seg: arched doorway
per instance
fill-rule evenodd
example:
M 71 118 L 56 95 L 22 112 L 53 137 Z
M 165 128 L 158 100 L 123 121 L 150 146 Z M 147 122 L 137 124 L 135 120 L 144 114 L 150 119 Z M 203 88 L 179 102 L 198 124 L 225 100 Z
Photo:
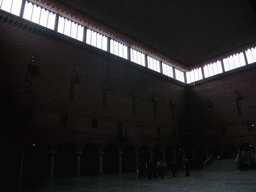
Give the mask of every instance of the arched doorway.
M 113 144 L 109 144 L 111 145 L 107 145 L 105 149 L 104 159 L 103 164 L 103 172 L 106 173 L 117 173 L 118 171 L 118 160 L 117 147 Z
M 80 170 L 81 175 L 95 175 L 99 174 L 99 160 L 98 147 L 96 144 L 90 143 L 84 146 L 83 152 L 81 156 L 81 172 Z
M 180 147 L 177 151 L 176 155 L 177 163 L 177 168 L 182 169 L 183 169 L 183 165 L 184 161 L 183 163 L 184 160 L 183 159 L 184 155 L 182 147 L 181 149 Z
M 206 154 L 205 149 L 201 146 L 197 146 L 196 148 L 195 146 L 194 152 L 195 156 L 194 163 L 196 169 L 200 169 L 203 168 L 203 163 L 206 159 Z
M 76 147 L 74 143 L 70 142 L 66 142 L 62 143 L 58 146 L 56 156 L 55 154 L 54 172 L 54 176 L 56 177 L 60 177 L 75 176 L 76 170 Z
M 51 147 L 47 142 L 40 140 L 36 140 L 38 141 L 31 141 L 27 142 L 24 157 L 22 181 L 23 185 L 28 186 L 30 186 L 35 185 L 37 180 L 40 179 L 49 177 L 50 165 L 50 158 L 51 154 L 50 153 Z
M 153 162 L 155 162 L 155 163 L 159 161 L 159 160 L 163 160 L 163 158 L 161 146 L 156 146 L 154 149 Z
M 139 160 L 140 164 L 145 164 L 146 162 L 146 161 L 150 160 L 150 157 L 149 150 L 148 146 L 141 146 L 139 149 Z
M 235 158 L 237 153 L 236 147 L 233 145 L 227 144 L 229 145 L 225 145 L 223 148 L 223 154 L 225 159 Z
M 134 147 L 132 145 L 128 145 L 124 147 L 123 152 L 123 156 L 122 161 L 123 159 L 122 166 L 123 166 L 122 169 L 123 172 L 134 172 L 136 171 L 135 164 L 135 160 Z
M 169 168 L 173 167 L 172 166 L 172 162 L 174 161 L 174 151 L 173 153 L 174 149 L 174 148 L 170 146 L 166 148 L 166 162 Z

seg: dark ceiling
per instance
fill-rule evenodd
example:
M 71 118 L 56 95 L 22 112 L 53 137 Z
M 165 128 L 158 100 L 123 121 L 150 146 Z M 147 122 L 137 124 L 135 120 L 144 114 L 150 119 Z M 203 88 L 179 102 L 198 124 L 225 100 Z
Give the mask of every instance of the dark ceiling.
M 127 34 L 142 42 L 179 61 L 183 64 L 189 67 L 224 53 L 256 41 L 256 15 L 253 6 L 253 1 L 247 0 L 154 0 L 69 0 L 59 0 L 65 3 L 71 5 L 102 22 Z

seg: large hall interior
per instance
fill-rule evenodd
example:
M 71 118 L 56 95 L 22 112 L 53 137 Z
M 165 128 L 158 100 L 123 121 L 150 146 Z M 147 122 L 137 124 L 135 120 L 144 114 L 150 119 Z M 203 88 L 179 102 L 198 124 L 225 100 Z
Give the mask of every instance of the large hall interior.
M 137 172 L 139 165 L 150 160 L 154 162 L 162 159 L 170 168 L 174 161 L 180 171 L 184 166 L 184 159 L 188 160 L 190 168 L 197 172 L 215 166 L 216 162 L 234 162 L 236 170 L 252 171 L 256 169 L 256 74 L 256 1 L 252 0 L 189 0 L 162 0 L 158 1 L 132 0 L 0 0 L 0 46 L 1 76 L 0 80 L 1 106 L 1 119 L 4 166 L 3 172 L 5 177 L 7 191 L 14 191 L 20 188 L 30 187 L 43 179 L 67 178 L 102 177 L 109 174 L 133 174 Z

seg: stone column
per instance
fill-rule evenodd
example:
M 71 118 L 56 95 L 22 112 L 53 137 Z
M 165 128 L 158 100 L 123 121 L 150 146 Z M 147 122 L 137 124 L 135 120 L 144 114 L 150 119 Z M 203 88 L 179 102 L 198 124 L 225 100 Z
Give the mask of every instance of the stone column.
M 104 152 L 99 152 L 99 174 L 103 174 L 103 158 Z
M 175 151 L 173 149 L 174 159 L 175 164 L 177 164 L 177 156 Z
M 135 164 L 136 172 L 139 166 L 139 152 L 137 152 L 135 158 Z
M 80 176 L 80 171 L 81 157 L 82 151 L 78 151 L 76 154 L 77 154 L 77 159 L 76 166 L 77 164 L 76 169 L 76 176 Z
M 19 186 L 21 186 L 21 182 L 23 173 L 23 168 L 24 160 L 25 150 L 22 150 L 21 153 L 20 167 L 19 180 Z
M 119 152 L 118 155 L 119 153 L 119 173 L 122 173 L 122 158 L 123 152 Z
M 54 176 L 54 167 L 55 157 L 56 151 L 51 151 L 50 167 L 50 178 L 53 178 Z
M 153 161 L 153 154 L 155 153 L 151 152 L 150 153 L 150 161 Z
M 166 162 L 166 155 L 163 151 L 162 156 L 163 154 L 163 162 Z

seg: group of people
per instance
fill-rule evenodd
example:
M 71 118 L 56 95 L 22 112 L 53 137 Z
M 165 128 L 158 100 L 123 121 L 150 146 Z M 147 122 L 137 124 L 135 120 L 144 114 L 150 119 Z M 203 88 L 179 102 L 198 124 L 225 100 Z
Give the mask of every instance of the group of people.
M 161 179 L 164 179 L 164 172 L 167 166 L 168 165 L 161 160 L 154 162 L 149 160 L 144 163 L 142 163 L 140 164 L 138 169 L 139 173 L 139 178 L 148 177 L 150 179 L 154 178 L 161 177 Z
M 166 163 L 161 160 L 154 162 L 150 160 L 149 160 L 145 162 L 140 164 L 138 170 L 139 174 L 139 178 L 147 177 L 150 179 L 159 177 L 162 179 L 164 179 L 164 173 L 167 169 L 168 171 L 167 163 Z M 171 165 L 171 169 L 172 171 L 173 177 L 176 177 L 177 173 L 177 167 L 175 161 L 173 161 Z M 185 159 L 184 166 L 186 172 L 186 176 L 189 176 L 189 166 L 188 161 L 189 160 Z

